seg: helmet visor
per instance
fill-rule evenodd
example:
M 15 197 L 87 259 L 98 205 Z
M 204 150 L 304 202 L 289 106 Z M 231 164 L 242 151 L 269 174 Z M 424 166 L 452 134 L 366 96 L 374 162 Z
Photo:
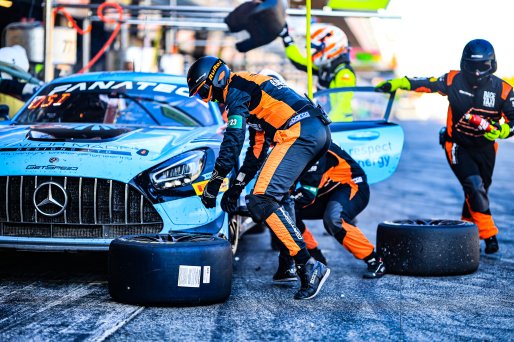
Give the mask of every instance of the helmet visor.
M 463 67 L 463 71 L 474 74 L 478 76 L 483 75 L 489 73 L 492 69 L 492 61 L 490 60 L 474 61 L 469 60 L 465 60 L 462 66 Z
M 205 81 L 201 83 L 201 84 L 193 94 L 194 95 L 192 96 L 197 95 L 205 102 L 208 102 L 210 99 L 212 95 L 212 87 L 206 84 L 206 81 Z

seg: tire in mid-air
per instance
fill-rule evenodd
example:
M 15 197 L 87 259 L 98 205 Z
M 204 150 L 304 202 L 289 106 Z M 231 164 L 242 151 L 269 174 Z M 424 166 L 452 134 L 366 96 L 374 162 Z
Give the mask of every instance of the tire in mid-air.
M 476 225 L 469 222 L 457 220 L 429 219 L 414 219 L 410 220 L 402 220 L 386 221 L 379 224 L 377 230 L 377 250 L 383 255 L 387 273 L 404 275 L 435 276 L 468 274 L 477 270 L 479 263 L 480 251 L 478 231 Z
M 109 280 L 109 293 L 115 301 L 131 304 L 160 306 L 171 305 L 200 305 L 224 302 L 230 297 L 232 281 L 232 253 L 230 241 L 208 234 L 182 233 L 171 233 L 169 234 L 150 234 L 123 236 L 113 240 L 109 248 L 108 276 Z

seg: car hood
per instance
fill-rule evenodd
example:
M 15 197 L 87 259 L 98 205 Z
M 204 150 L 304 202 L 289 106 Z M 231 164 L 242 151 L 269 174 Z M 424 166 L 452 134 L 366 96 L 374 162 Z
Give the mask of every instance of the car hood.
M 140 173 L 176 155 L 189 150 L 204 147 L 210 143 L 219 143 L 221 137 L 216 133 L 217 127 L 152 127 L 146 126 L 142 127 L 96 124 L 45 124 L 30 126 L 8 126 L 0 127 L 0 155 L 4 165 L 0 170 L 0 175 L 16 176 L 23 175 L 37 175 L 103 178 L 127 182 Z

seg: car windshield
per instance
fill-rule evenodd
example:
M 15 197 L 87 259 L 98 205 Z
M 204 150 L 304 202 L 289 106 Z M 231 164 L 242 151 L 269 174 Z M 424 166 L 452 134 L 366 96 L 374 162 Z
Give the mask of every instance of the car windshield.
M 376 92 L 373 87 L 362 87 L 353 87 L 335 88 L 319 91 L 314 94 L 314 99 L 330 116 L 333 122 L 365 121 L 388 120 L 394 95 L 394 94 Z
M 55 123 L 94 123 L 140 125 L 188 126 L 189 127 L 215 125 L 214 114 L 207 105 L 195 97 L 189 98 L 187 87 L 172 84 L 149 82 L 132 82 L 96 81 L 94 82 L 77 82 L 49 84 L 14 118 L 14 124 Z

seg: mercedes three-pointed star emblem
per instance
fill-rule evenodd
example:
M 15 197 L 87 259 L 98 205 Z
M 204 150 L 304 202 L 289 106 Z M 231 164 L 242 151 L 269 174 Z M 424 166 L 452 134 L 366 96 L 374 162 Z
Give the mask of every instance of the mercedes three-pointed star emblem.
M 46 216 L 53 217 L 59 215 L 65 211 L 68 201 L 68 196 L 64 188 L 59 184 L 52 181 L 41 183 L 35 190 L 33 197 L 33 202 L 38 212 Z

